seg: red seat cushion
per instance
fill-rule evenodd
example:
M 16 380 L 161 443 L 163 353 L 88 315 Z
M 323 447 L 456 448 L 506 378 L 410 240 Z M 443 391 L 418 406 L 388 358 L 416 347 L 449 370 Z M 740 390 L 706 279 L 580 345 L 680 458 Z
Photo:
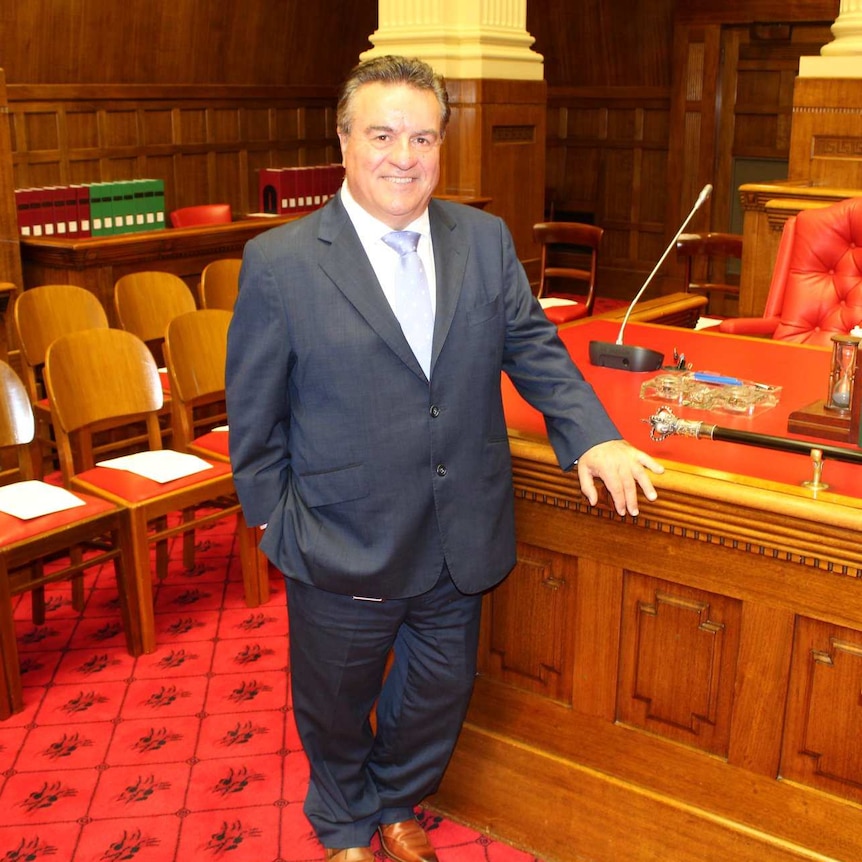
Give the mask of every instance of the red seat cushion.
M 194 439 L 190 445 L 190 449 L 195 453 L 203 457 L 229 458 L 229 435 L 227 431 L 211 431 Z
M 583 303 L 565 301 L 560 304 L 542 304 L 543 309 L 547 317 L 558 326 L 562 324 L 583 318 L 587 316 L 587 306 Z
M 76 491 L 75 495 L 84 501 L 85 505 L 30 519 L 23 520 L 5 513 L 0 513 L 0 546 L 6 547 L 22 541 L 30 540 L 51 531 L 64 527 L 78 524 L 116 509 L 115 503 Z
M 158 482 L 128 471 L 98 466 L 77 474 L 73 480 L 73 484 L 80 482 L 95 488 L 99 488 L 129 503 L 140 503 L 207 481 L 232 475 L 230 465 L 224 462 L 208 461 L 210 468 L 198 473 L 165 483 Z

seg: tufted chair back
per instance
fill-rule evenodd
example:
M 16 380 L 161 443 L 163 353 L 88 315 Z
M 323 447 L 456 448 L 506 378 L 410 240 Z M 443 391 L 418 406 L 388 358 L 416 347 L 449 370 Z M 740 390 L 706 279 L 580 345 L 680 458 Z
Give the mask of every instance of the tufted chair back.
M 724 320 L 718 329 L 737 334 L 770 335 L 776 339 L 821 346 L 831 346 L 831 335 L 838 333 L 845 334 L 862 322 L 862 197 L 855 197 L 824 208 L 801 211 L 785 223 L 773 273 L 770 289 L 762 319 L 740 318 Z

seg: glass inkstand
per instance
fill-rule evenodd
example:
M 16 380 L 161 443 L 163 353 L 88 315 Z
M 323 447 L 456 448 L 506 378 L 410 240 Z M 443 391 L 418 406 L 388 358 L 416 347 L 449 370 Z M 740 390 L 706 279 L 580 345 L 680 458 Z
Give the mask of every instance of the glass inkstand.
M 836 334 L 831 337 L 833 345 L 827 398 L 824 403 L 824 408 L 842 415 L 849 414 L 853 396 L 853 392 L 858 360 L 858 346 L 862 339 L 851 335 L 841 334 Z

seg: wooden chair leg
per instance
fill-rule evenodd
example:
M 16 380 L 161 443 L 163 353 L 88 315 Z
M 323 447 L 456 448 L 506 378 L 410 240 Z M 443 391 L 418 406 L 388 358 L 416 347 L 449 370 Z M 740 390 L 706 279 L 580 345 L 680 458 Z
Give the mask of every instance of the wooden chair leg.
M 9 585 L 9 577 L 5 561 L 0 559 L 0 719 L 8 716 L 23 709 L 23 695 L 16 635 L 14 622 L 11 591 Z
M 120 549 L 120 556 L 113 560 L 114 571 L 127 647 L 129 655 L 138 656 L 144 652 L 141 629 L 141 600 L 136 580 L 130 575 L 133 570 L 132 551 L 127 532 L 121 531 L 112 537 L 114 542 Z
M 71 577 L 71 600 L 73 609 L 80 613 L 84 610 L 84 585 L 83 574 Z M 70 558 L 72 563 L 76 565 L 80 564 L 83 558 L 83 550 L 79 547 L 73 547 L 70 551 Z
M 270 596 L 269 581 L 269 561 L 259 547 L 261 531 L 256 527 L 248 528 L 243 517 L 240 513 L 237 517 L 237 535 L 244 590 L 245 602 L 248 607 L 256 607 L 268 601 Z
M 128 550 L 128 563 L 131 567 L 131 579 L 135 584 L 138 620 L 136 625 L 130 625 L 130 630 L 139 632 L 142 653 L 152 653 L 156 647 L 153 584 L 150 555 L 150 543 L 148 537 L 148 526 L 144 513 L 138 509 L 132 509 L 128 512 L 122 540 Z M 168 546 L 166 542 L 159 542 L 158 545 Z
M 195 534 L 193 529 L 182 534 L 183 546 L 183 564 L 186 569 L 192 569 L 195 564 Z M 189 521 L 193 519 L 195 515 L 194 510 L 184 510 L 182 516 L 184 521 Z

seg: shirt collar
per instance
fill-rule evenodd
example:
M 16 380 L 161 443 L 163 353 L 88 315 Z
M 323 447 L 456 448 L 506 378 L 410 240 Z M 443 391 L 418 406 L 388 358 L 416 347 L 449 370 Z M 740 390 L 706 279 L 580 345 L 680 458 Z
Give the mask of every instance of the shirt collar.
M 346 178 L 341 188 L 341 199 L 349 217 L 360 238 L 364 242 L 372 242 L 380 240 L 387 234 L 392 232 L 392 228 L 368 213 L 352 196 Z M 430 238 L 430 221 L 427 207 L 420 215 L 404 229 L 418 232 L 424 237 Z

